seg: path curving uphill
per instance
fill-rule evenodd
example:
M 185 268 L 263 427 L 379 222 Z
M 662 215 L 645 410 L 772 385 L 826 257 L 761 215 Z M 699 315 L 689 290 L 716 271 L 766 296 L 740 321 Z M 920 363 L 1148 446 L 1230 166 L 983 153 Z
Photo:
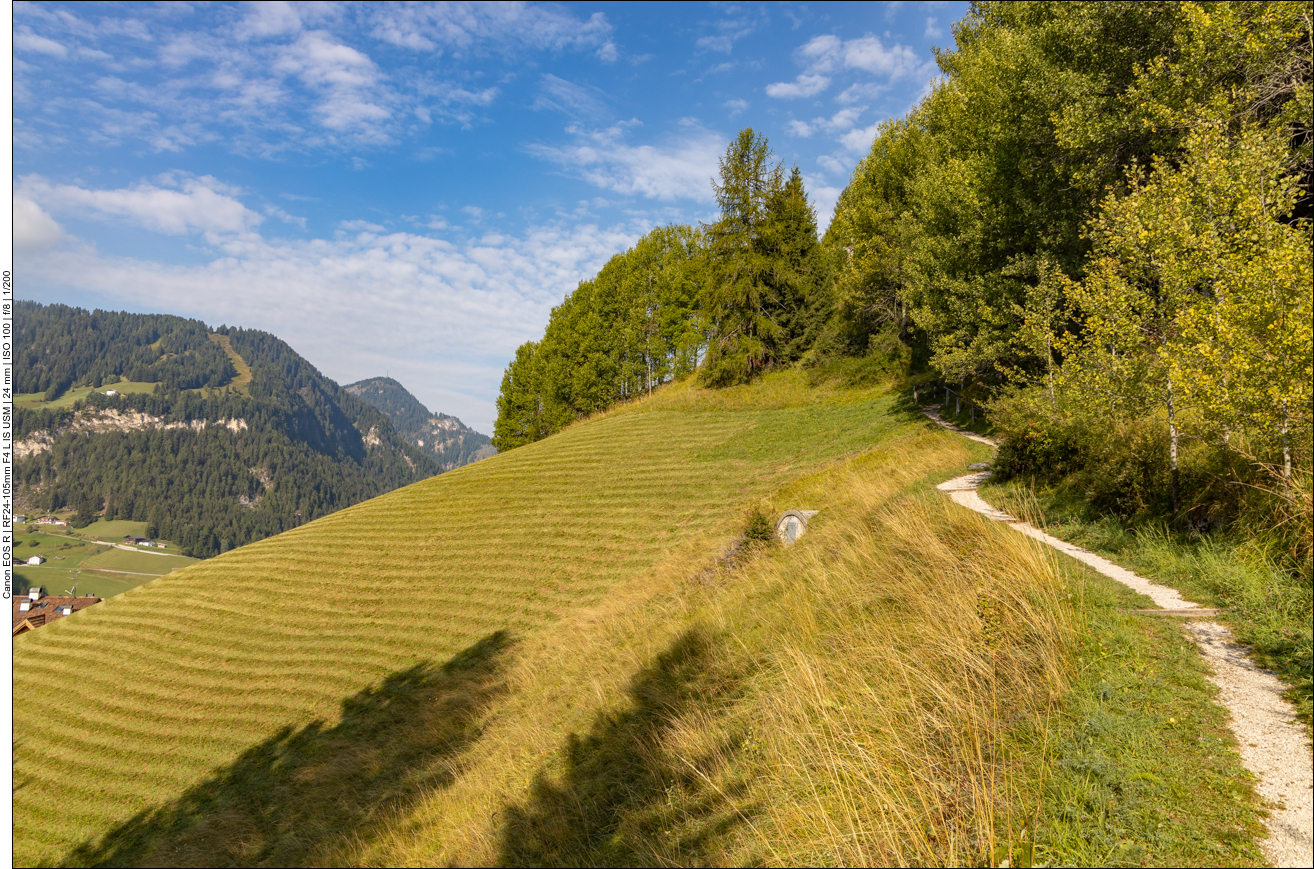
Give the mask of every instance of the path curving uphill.
M 1180 612 L 1200 609 L 1202 618 L 1184 622 L 1209 664 L 1212 682 L 1219 688 L 1219 701 L 1230 711 L 1230 724 L 1244 765 L 1258 778 L 1258 791 L 1271 812 L 1265 820 L 1270 836 L 1260 844 L 1266 857 L 1278 867 L 1306 867 L 1314 865 L 1314 767 L 1311 762 L 1311 747 L 1291 705 L 1282 696 L 1285 686 L 1272 674 L 1257 667 L 1226 626 L 1203 618 L 1215 612 L 1183 598 L 1176 590 L 1151 581 L 1082 548 L 1056 538 L 989 505 L 976 490 L 991 473 L 985 470 L 955 478 L 939 486 L 953 501 L 1016 530 L 1074 558 L 1152 600 L 1161 609 Z M 996 441 L 960 428 L 944 420 L 934 407 L 923 407 L 922 412 L 938 425 L 995 448 Z

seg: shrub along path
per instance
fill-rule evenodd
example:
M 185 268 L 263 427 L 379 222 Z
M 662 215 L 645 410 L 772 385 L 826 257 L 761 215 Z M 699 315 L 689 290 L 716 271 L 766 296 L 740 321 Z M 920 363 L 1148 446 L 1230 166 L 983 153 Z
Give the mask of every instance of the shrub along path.
M 1231 728 L 1237 740 L 1242 762 L 1258 778 L 1258 791 L 1269 805 L 1268 838 L 1261 843 L 1266 857 L 1278 867 L 1300 867 L 1314 865 L 1314 769 L 1311 764 L 1311 750 L 1292 706 L 1282 696 L 1286 686 L 1274 675 L 1259 668 L 1233 639 L 1230 628 L 1213 621 L 1191 619 L 1184 624 L 1208 661 L 1221 703 L 1231 712 Z M 1188 611 L 1200 609 L 1202 615 L 1213 613 L 1182 597 L 1177 591 L 1144 578 L 1082 548 L 1056 538 L 989 505 L 975 490 L 991 472 L 987 470 L 949 480 L 938 487 L 957 503 L 1011 527 L 1062 552 L 1151 599 L 1166 614 L 1190 616 Z M 922 411 L 937 424 L 959 432 L 972 439 L 995 446 L 992 440 L 947 423 L 932 406 Z

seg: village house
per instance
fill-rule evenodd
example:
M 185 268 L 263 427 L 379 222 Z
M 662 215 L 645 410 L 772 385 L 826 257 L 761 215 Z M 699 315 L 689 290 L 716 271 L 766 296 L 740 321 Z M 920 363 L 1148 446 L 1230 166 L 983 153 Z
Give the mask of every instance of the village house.
M 26 565 L 36 566 L 41 564 L 47 560 L 44 557 L 39 555 L 33 555 L 26 560 Z
M 66 524 L 64 521 L 52 515 L 45 515 L 36 520 L 37 525 L 62 525 Z
M 25 596 L 13 599 L 12 635 L 17 636 L 101 602 L 102 599 L 91 594 L 79 596 L 58 596 L 44 595 L 44 587 L 32 587 Z

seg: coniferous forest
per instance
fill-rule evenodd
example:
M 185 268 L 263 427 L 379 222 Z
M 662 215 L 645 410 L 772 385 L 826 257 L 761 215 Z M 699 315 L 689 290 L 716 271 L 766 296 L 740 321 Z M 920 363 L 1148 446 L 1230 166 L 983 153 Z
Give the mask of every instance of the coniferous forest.
M 748 128 L 730 143 L 712 182 L 721 213 L 710 225 L 657 227 L 580 286 L 554 310 L 542 339 L 521 346 L 504 374 L 493 441 L 502 450 L 539 439 L 582 417 L 686 375 L 710 387 L 742 383 L 771 368 L 859 357 L 904 369 L 911 382 L 947 385 L 986 411 L 1003 445 L 995 473 L 1064 483 L 1097 508 L 1117 517 L 1161 516 L 1178 528 L 1263 538 L 1276 557 L 1310 574 L 1312 333 L 1311 326 L 1311 16 L 1309 4 L 1261 2 L 1181 3 L 977 3 L 955 29 L 956 47 L 936 54 L 942 77 L 908 115 L 885 123 L 842 194 L 822 239 L 798 170 L 787 171 L 762 135 Z
M 202 322 L 169 316 L 126 314 L 17 302 L 15 316 L 18 392 L 45 392 L 48 400 L 75 386 L 110 386 L 122 379 L 157 383 L 153 393 L 110 396 L 98 391 L 60 409 L 15 408 L 15 443 L 28 445 L 15 465 L 19 502 L 30 509 L 75 511 L 73 525 L 85 525 L 97 518 L 147 521 L 148 534 L 175 541 L 185 554 L 204 558 L 291 528 L 331 512 L 438 473 L 438 463 L 396 434 L 387 416 L 329 380 L 281 340 L 265 332 L 221 327 L 216 331 L 250 369 L 250 383 L 238 385 L 232 361 Z

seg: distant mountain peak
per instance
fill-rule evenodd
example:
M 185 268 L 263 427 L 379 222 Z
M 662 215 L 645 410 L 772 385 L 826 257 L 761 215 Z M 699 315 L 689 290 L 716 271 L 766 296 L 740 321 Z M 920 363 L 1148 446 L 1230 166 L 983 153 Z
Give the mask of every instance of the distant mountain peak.
M 387 376 L 364 379 L 343 388 L 389 416 L 395 429 L 401 437 L 435 459 L 445 471 L 496 454 L 489 437 L 471 429 L 454 416 L 430 411 L 397 380 Z

